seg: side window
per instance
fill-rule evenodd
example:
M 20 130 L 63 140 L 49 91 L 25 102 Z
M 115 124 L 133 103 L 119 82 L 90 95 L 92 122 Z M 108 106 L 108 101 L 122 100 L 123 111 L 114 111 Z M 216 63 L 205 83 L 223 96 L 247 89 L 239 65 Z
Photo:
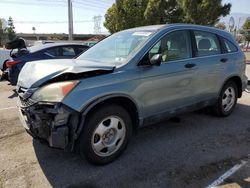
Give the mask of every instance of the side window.
M 219 46 L 219 41 L 216 35 L 208 32 L 198 31 L 194 31 L 195 38 L 197 46 L 198 54 L 197 52 L 198 57 L 208 56 L 213 55 L 219 54 L 221 53 L 220 44 Z
M 75 48 L 75 52 L 77 56 L 78 55 L 87 50 L 89 48 L 85 48 L 80 46 L 76 46 Z
M 60 52 L 59 48 L 50 48 L 44 51 L 45 56 L 46 55 L 53 58 L 56 57 L 60 56 Z
M 66 47 L 61 47 L 62 51 L 62 56 L 75 56 L 76 55 L 73 47 L 69 46 L 64 46 Z
M 190 40 L 189 33 L 188 31 L 177 31 L 170 33 L 163 37 L 149 52 L 149 58 L 153 57 L 156 54 L 161 54 L 162 56 L 162 61 L 165 62 L 190 58 L 191 56 Z
M 222 40 L 226 48 L 227 49 L 225 49 L 227 53 L 233 52 L 237 52 L 238 50 L 236 46 L 231 42 L 226 39 L 223 38 Z

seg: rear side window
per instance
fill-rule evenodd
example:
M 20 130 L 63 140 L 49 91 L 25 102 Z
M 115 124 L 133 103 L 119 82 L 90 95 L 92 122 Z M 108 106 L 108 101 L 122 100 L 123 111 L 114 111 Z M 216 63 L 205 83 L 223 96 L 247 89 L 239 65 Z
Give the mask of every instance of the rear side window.
M 219 41 L 216 35 L 212 33 L 200 31 L 194 31 L 195 38 L 197 46 L 197 56 L 200 57 L 214 55 L 221 54 L 221 49 L 219 43 Z
M 60 51 L 58 47 L 54 48 L 50 48 L 44 51 L 44 54 L 50 57 L 56 57 L 60 56 Z
M 68 46 L 66 47 L 62 47 L 62 56 L 75 56 L 76 55 L 73 47 Z
M 75 47 L 75 51 L 76 55 L 78 55 L 87 50 L 88 49 L 80 46 L 78 47 L 79 46 Z
M 226 53 L 237 52 L 238 50 L 236 46 L 231 42 L 226 39 L 223 38 L 222 40 L 225 46 L 225 49 Z

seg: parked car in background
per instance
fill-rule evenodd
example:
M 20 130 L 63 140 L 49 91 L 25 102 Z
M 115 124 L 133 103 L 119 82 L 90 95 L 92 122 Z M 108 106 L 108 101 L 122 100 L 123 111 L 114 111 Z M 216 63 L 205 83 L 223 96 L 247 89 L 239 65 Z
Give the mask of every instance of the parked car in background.
M 55 41 L 47 40 L 37 40 L 39 41 L 35 41 L 32 46 L 41 45 L 51 43 L 55 43 Z
M 91 47 L 98 43 L 98 41 L 87 41 L 83 42 L 83 45 L 87 45 L 87 46 Z
M 246 44 L 243 49 L 246 51 L 248 51 L 250 48 L 250 43 L 248 44 Z
M 2 72 L 4 67 L 4 62 L 8 59 L 10 58 L 10 50 L 0 49 L 0 68 Z
M 96 164 L 106 164 L 116 159 L 125 149 L 134 128 L 155 123 L 184 112 L 210 107 L 217 116 L 229 116 L 233 111 L 247 84 L 245 57 L 239 46 L 230 33 L 218 29 L 202 26 L 183 24 L 171 24 L 141 27 L 127 30 L 114 34 L 97 44 L 74 60 L 52 60 L 33 62 L 26 64 L 20 74 L 17 86 L 17 90 L 20 101 L 20 117 L 24 126 L 30 134 L 36 138 L 47 140 L 51 147 L 60 148 L 71 151 L 75 148 L 79 149 L 81 156 Z
M 40 60 L 51 59 L 72 59 L 78 56 L 89 48 L 88 46 L 79 44 L 67 43 L 45 43 L 47 44 L 38 45 L 27 48 L 27 52 L 25 55 L 19 56 L 14 56 L 6 62 L 6 66 L 8 67 L 8 77 L 11 84 L 14 85 L 17 83 L 18 76 L 22 68 L 27 62 Z

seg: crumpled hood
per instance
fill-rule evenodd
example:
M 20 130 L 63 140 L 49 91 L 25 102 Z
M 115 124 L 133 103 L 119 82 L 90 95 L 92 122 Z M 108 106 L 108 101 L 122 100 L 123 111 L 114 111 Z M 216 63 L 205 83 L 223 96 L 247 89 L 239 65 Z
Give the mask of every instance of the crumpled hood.
M 116 67 L 113 65 L 107 64 L 94 62 L 90 61 L 75 59 L 52 59 L 54 60 L 49 60 L 33 61 L 25 64 L 21 71 L 19 75 L 17 86 L 29 89 L 27 88 L 36 88 L 52 79 L 67 73 L 79 74 L 80 73 L 95 71 L 96 70 L 111 71 Z

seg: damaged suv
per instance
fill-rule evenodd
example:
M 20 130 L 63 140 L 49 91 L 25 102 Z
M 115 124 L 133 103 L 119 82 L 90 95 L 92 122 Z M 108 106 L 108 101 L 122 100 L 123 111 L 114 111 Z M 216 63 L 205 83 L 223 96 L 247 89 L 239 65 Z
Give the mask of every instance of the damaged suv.
M 20 100 L 20 116 L 23 124 L 29 134 L 36 138 L 46 140 L 51 147 L 60 148 L 69 151 L 76 150 L 89 161 L 96 164 L 105 164 L 111 162 L 123 152 L 128 142 L 134 128 L 155 123 L 184 112 L 210 107 L 217 116 L 227 116 L 231 114 L 235 107 L 237 99 L 241 97 L 247 83 L 247 78 L 245 74 L 245 57 L 238 45 L 230 34 L 224 31 L 213 28 L 186 24 L 174 24 L 172 25 L 160 25 L 143 27 L 126 30 L 112 35 L 94 46 L 76 59 L 48 60 L 27 63 L 21 71 L 17 85 L 17 90 Z

